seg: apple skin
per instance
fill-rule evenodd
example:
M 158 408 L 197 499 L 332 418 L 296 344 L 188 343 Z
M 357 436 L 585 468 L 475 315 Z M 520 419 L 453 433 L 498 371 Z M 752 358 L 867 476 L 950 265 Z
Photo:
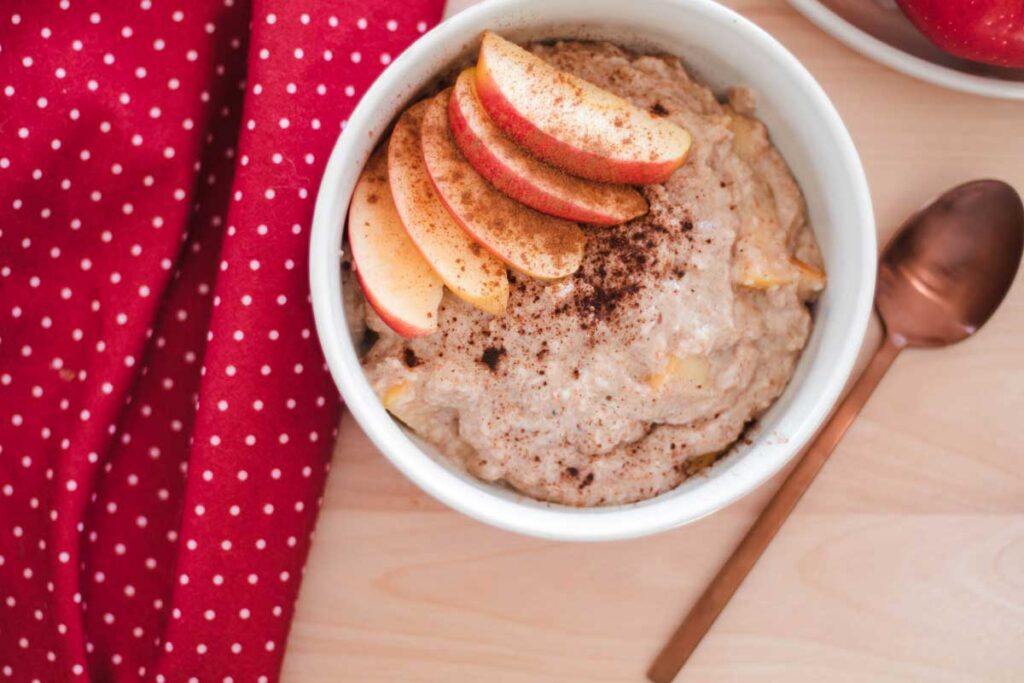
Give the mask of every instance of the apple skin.
M 402 337 L 411 338 L 428 335 L 437 330 L 439 306 L 444 292 L 442 282 L 408 237 L 395 207 L 389 187 L 386 154 L 382 148 L 371 157 L 359 178 L 350 203 L 348 218 L 348 238 L 356 273 L 367 301 L 384 323 Z
M 509 296 L 509 286 L 505 264 L 481 247 L 459 226 L 438 197 L 424 160 L 421 141 L 421 125 L 430 100 L 423 100 L 409 107 L 399 118 L 392 132 L 388 145 L 388 172 L 389 184 L 396 208 L 407 233 L 416 247 L 451 292 L 468 303 L 495 316 L 505 313 Z
M 407 340 L 430 335 L 437 330 L 437 323 L 424 325 L 419 323 L 402 319 L 399 314 L 392 313 L 388 308 L 384 300 L 375 295 L 375 291 L 369 286 L 361 273 L 357 271 L 357 276 L 367 302 L 382 321 L 397 334 Z M 436 311 L 434 316 L 435 322 L 438 317 Z M 440 296 L 437 301 L 440 303 Z
M 630 184 L 654 184 L 666 181 L 686 160 L 692 141 L 688 132 L 667 120 L 659 118 L 588 82 L 556 69 L 539 58 L 491 32 L 485 32 L 476 67 L 476 89 L 481 102 L 493 121 L 504 133 L 539 159 L 579 177 L 602 182 Z
M 932 43 L 952 55 L 977 62 L 1003 67 L 1024 68 L 1024 3 L 1020 0 L 896 0 L 900 8 L 911 21 Z
M 468 235 L 484 248 L 519 273 L 541 280 L 556 280 L 578 271 L 583 259 L 586 238 L 578 224 L 535 211 L 498 190 L 476 171 L 459 150 L 451 134 L 448 117 L 451 88 L 440 93 L 429 102 L 421 126 L 421 139 L 426 167 L 438 196 L 453 218 Z
M 449 122 L 456 143 L 464 156 L 479 174 L 504 193 L 537 211 L 568 220 L 595 225 L 615 225 L 624 223 L 646 213 L 648 209 L 646 201 L 637 190 L 629 186 L 594 182 L 570 175 L 537 159 L 502 133 L 486 112 L 476 92 L 474 68 L 467 68 L 458 77 L 449 102 Z

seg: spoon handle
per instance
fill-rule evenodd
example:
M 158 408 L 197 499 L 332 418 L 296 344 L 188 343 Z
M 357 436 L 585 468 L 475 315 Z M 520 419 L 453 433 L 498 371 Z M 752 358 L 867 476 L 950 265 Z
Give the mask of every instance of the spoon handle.
M 903 343 L 886 336 L 862 375 L 773 497 L 735 550 L 659 654 L 647 672 L 648 678 L 655 683 L 669 683 L 673 680 L 795 507 L 798 502 L 903 347 Z

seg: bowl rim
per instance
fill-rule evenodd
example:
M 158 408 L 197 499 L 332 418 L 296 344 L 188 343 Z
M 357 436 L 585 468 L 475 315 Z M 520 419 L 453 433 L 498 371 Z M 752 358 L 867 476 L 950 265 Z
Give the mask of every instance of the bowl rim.
M 934 85 L 952 90 L 991 98 L 1011 100 L 1024 100 L 1024 82 L 1017 82 L 963 72 L 922 58 L 904 51 L 878 38 L 849 22 L 817 0 L 787 0 L 793 7 L 812 23 L 850 48 L 893 70 Z
M 695 505 L 691 499 L 671 510 L 674 500 L 654 498 L 634 504 L 604 508 L 579 508 L 540 504 L 525 496 L 509 500 L 458 478 L 450 468 L 436 461 L 415 444 L 386 412 L 363 373 L 345 322 L 339 283 L 340 267 L 330 215 L 342 199 L 337 191 L 348 147 L 361 144 L 352 131 L 372 128 L 387 92 L 407 66 L 428 59 L 437 45 L 446 41 L 459 42 L 476 33 L 481 19 L 537 4 L 540 0 L 491 0 L 467 9 L 433 28 L 402 53 L 365 93 L 333 147 L 320 184 L 314 212 L 309 251 L 309 277 L 316 328 L 328 368 L 351 413 L 377 449 L 424 491 L 453 509 L 495 527 L 545 539 L 583 541 L 617 540 L 648 535 L 693 522 L 730 504 L 757 488 L 789 463 L 817 431 L 839 398 L 858 356 L 872 311 L 877 247 L 872 203 L 864 170 L 849 133 L 827 95 L 810 73 L 783 45 L 750 20 L 711 0 L 636 0 L 635 6 L 669 5 L 702 14 L 760 43 L 762 48 L 773 51 L 825 119 L 829 134 L 835 140 L 846 175 L 853 181 L 854 206 L 860 213 L 860 249 L 865 256 L 860 274 L 862 285 L 849 318 L 852 325 L 825 384 L 820 388 L 812 406 L 789 436 L 784 453 L 770 461 L 763 459 L 759 471 L 716 496 L 705 496 Z M 594 22 L 594 13 L 579 23 Z

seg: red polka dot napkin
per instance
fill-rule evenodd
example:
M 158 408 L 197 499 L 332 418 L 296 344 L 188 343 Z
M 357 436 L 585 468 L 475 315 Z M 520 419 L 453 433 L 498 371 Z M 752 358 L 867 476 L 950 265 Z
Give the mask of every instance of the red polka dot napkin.
M 310 217 L 322 167 L 346 117 L 361 94 L 392 57 L 440 17 L 441 0 L 255 0 L 7 0 L 0 10 L 0 681 L 268 681 L 277 676 L 330 455 L 340 404 L 318 348 L 309 304 L 306 261 Z

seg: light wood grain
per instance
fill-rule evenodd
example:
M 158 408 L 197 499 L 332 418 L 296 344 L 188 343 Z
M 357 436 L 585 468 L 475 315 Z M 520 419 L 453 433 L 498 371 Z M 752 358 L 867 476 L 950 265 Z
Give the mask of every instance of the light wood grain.
M 1001 311 L 978 337 L 946 351 L 909 351 L 900 357 L 821 475 L 686 667 L 680 681 L 1024 681 L 1024 438 L 1024 283 L 1018 282 Z M 599 545 L 575 545 L 534 540 L 491 529 L 448 510 L 419 491 L 377 454 L 352 420 L 345 418 L 283 668 L 285 681 L 640 681 L 650 660 L 748 526 L 779 480 L 731 507 L 693 525 L 648 539 Z M 779 0 L 737 0 L 727 3 L 761 25 L 794 52 L 825 87 L 853 134 L 869 175 L 882 242 L 910 211 L 944 188 L 973 177 L 998 177 L 1024 189 L 1024 106 L 945 91 L 887 70 L 831 40 Z

